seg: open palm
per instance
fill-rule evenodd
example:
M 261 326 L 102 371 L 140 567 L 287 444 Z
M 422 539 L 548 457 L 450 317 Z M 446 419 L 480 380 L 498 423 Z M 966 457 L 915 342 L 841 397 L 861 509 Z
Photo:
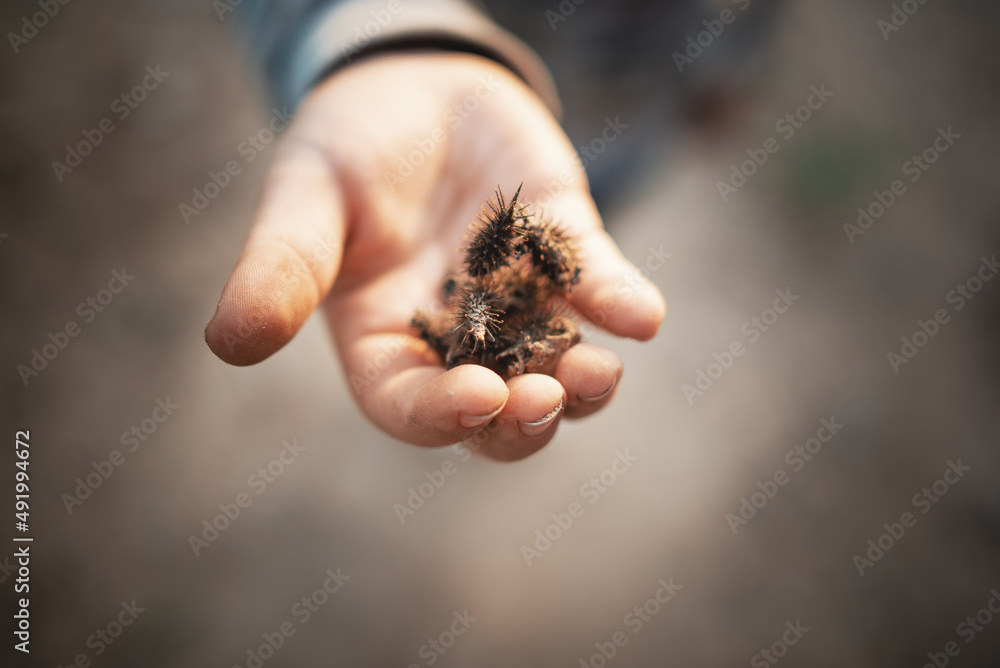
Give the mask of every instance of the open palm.
M 505 381 L 485 367 L 465 365 L 446 371 L 424 342 L 411 335 L 410 320 L 416 308 L 439 309 L 443 277 L 460 264 L 462 240 L 473 217 L 497 185 L 510 194 L 523 181 L 521 200 L 543 202 L 544 212 L 576 234 L 583 272 L 569 299 L 576 309 L 614 334 L 645 340 L 654 335 L 666 311 L 661 295 L 647 282 L 623 299 L 614 288 L 636 272 L 604 232 L 580 165 L 567 138 L 537 96 L 510 71 L 483 57 L 452 53 L 382 55 L 351 66 L 327 78 L 308 95 L 286 133 L 267 181 L 250 237 L 205 333 L 210 347 L 221 359 L 240 366 L 260 362 L 287 343 L 322 302 L 342 361 L 361 409 L 379 427 L 403 441 L 430 446 L 459 442 L 487 428 L 488 437 L 475 439 L 485 453 L 501 460 L 519 459 L 536 451 L 551 439 L 561 415 L 584 416 L 609 402 L 623 367 L 618 356 L 604 348 L 582 343 L 566 352 L 552 375 L 527 374 Z

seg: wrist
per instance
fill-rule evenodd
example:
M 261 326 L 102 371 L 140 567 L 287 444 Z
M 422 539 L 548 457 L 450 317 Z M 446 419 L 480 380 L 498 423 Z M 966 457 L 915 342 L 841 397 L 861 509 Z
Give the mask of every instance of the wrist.
M 455 52 L 475 55 L 502 65 L 531 87 L 557 118 L 561 112 L 554 83 L 538 56 L 519 40 L 499 27 L 469 4 L 456 0 L 436 0 L 419 3 L 394 0 L 388 4 L 367 2 L 331 3 L 320 9 L 294 39 L 296 43 L 274 80 L 278 88 L 275 92 L 281 102 L 294 108 L 311 88 L 331 74 L 364 60 L 385 54 L 398 53 Z

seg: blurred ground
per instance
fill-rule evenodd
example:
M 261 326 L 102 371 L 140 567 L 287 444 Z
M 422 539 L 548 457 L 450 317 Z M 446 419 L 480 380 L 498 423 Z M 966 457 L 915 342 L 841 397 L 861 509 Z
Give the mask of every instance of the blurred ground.
M 571 137 L 579 146 L 599 135 L 608 114 L 635 124 L 592 165 L 608 221 L 628 257 L 642 265 L 660 248 L 673 255 L 650 276 L 668 297 L 668 320 L 652 343 L 612 342 L 627 364 L 619 396 L 609 409 L 582 423 L 565 423 L 553 444 L 521 464 L 499 465 L 451 448 L 433 452 L 403 445 L 380 434 L 356 412 L 319 317 L 290 346 L 256 368 L 230 368 L 210 355 L 201 334 L 241 246 L 268 159 L 266 148 L 187 226 L 177 209 L 267 123 L 271 113 L 257 77 L 208 3 L 70 3 L 17 54 L 2 58 L 0 249 L 4 310 L 3 424 L 8 434 L 30 427 L 33 476 L 32 657 L 12 665 L 66 665 L 83 652 L 98 666 L 239 666 L 287 620 L 295 630 L 265 666 L 441 666 L 604 665 L 599 649 L 622 637 L 608 666 L 770 665 L 757 653 L 771 647 L 787 666 L 922 666 L 954 640 L 953 666 L 995 666 L 1000 655 L 1000 620 L 988 612 L 966 627 L 1000 586 L 997 348 L 1000 281 L 988 282 L 959 312 L 946 296 L 999 250 L 996 6 L 980 2 L 928 2 L 886 41 L 875 23 L 890 16 L 890 3 L 800 1 L 778 14 L 768 56 L 735 83 L 738 111 L 708 116 L 700 131 L 677 124 L 691 88 L 713 89 L 712 72 L 678 74 L 663 43 L 638 75 L 587 53 L 613 8 L 586 3 L 551 32 L 542 7 L 498 13 L 542 50 L 560 81 Z M 170 73 L 75 170 L 57 182 L 50 163 L 109 113 L 109 103 L 158 65 Z M 71 319 L 83 329 L 26 388 L 16 369 Z M 773 135 L 781 148 L 724 202 L 716 183 Z M 843 228 L 899 177 L 908 190 L 852 244 Z M 886 357 L 942 307 L 951 319 L 895 374 Z M 124 450 L 124 463 L 70 514 L 62 501 L 114 449 Z M 243 491 L 252 503 L 195 557 L 189 539 Z M 900 169 L 948 126 L 961 137 L 914 183 Z M 776 132 L 775 122 L 805 102 L 813 85 L 835 93 L 791 138 Z M 402 525 L 394 508 L 450 461 L 458 470 Z M 746 350 L 692 403 L 682 390 L 736 341 Z M 860 575 L 855 560 L 908 510 L 916 522 Z M 97 294 L 122 267 L 136 278 L 88 323 L 77 304 Z M 168 400 L 180 407 L 131 452 L 119 438 Z M 143 612 L 111 645 L 87 639 L 134 599 Z M 809 462 L 785 454 L 815 436 L 824 418 L 844 426 Z M 787 288 L 800 299 L 754 340 L 751 323 Z M 351 579 L 308 615 L 295 603 L 323 586 L 328 568 Z M 587 485 L 626 451 L 636 461 L 602 493 Z M 447 632 L 465 611 L 476 620 L 441 656 L 425 644 Z M 269 482 L 253 475 L 277 458 L 286 440 L 305 448 Z M 762 487 L 775 493 L 743 526 L 726 518 Z M 19 1 L 0 9 L 0 25 L 15 26 L 35 5 Z M 932 487 L 957 460 L 970 469 L 942 495 Z M 543 547 L 535 530 L 560 536 L 528 566 L 521 546 Z M 576 501 L 584 511 L 565 531 L 550 525 Z M 662 581 L 682 587 L 667 604 L 650 603 Z M 786 621 L 809 630 L 783 648 Z M 739 18 L 716 45 L 741 39 Z M 6 602 L 13 582 L 7 566 L 1 574 Z M 767 485 L 780 469 L 789 477 L 781 487 Z M 3 478 L 13 478 L 12 456 L 3 458 Z M 927 487 L 938 502 L 913 500 Z M 627 186 L 613 182 L 631 164 Z

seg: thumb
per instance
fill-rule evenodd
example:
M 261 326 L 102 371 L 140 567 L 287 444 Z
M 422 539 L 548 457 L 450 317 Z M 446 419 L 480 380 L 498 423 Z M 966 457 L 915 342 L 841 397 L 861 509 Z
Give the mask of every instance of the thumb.
M 206 342 L 218 357 L 231 364 L 243 366 L 262 361 L 284 346 L 298 331 L 316 307 L 327 295 L 337 275 L 342 256 L 345 222 L 343 201 L 329 162 L 317 149 L 300 145 L 287 146 L 269 172 L 251 231 L 239 261 L 224 288 L 216 310 L 205 331 Z

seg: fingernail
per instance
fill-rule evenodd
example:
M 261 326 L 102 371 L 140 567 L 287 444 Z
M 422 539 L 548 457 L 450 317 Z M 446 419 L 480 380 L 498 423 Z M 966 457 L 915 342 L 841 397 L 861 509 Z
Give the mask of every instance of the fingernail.
M 540 419 L 533 422 L 518 421 L 518 426 L 521 433 L 526 436 L 537 436 L 543 433 L 550 425 L 563 409 L 563 402 L 561 399 L 560 402 L 555 408 Z
M 491 413 L 486 415 L 472 416 L 460 412 L 459 417 L 460 426 L 464 428 L 473 428 L 482 426 L 488 423 L 502 411 L 504 405 L 502 405 Z
M 608 396 L 616 386 L 617 382 L 617 378 L 615 378 L 610 386 L 607 390 L 594 397 L 587 397 L 579 396 L 580 400 L 588 402 L 595 402 L 600 400 Z

